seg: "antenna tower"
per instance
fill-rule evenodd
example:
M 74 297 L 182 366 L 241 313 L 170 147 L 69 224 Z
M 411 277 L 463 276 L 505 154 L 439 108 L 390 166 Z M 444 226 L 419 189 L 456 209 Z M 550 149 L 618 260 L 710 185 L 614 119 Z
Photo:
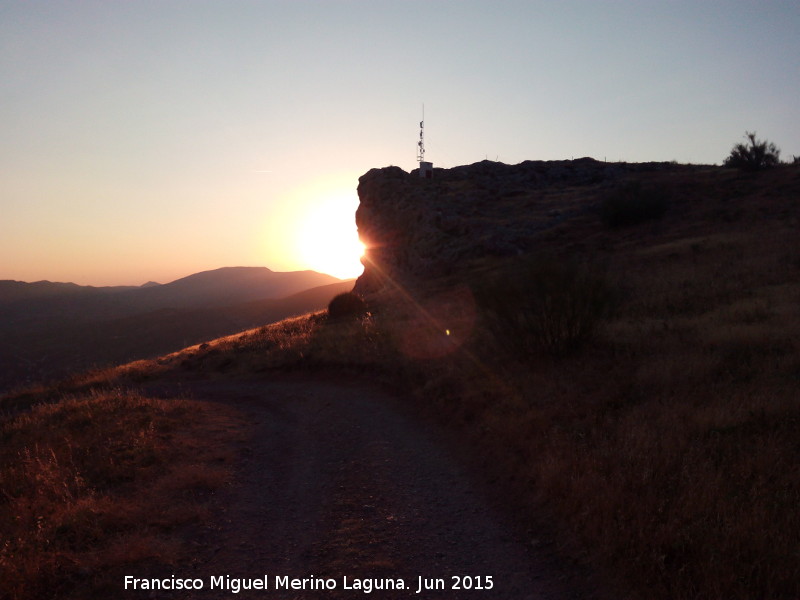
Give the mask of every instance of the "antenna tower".
M 424 154 L 425 156 L 424 137 L 424 103 L 422 109 L 422 119 L 420 122 L 420 138 L 418 144 L 417 160 L 420 164 L 425 161 Z

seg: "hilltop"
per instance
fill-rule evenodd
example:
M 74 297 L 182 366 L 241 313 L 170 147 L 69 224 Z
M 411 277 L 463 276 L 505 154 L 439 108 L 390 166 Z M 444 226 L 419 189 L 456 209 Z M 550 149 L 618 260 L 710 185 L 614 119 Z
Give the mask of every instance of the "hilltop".
M 449 169 L 436 169 L 433 179 L 421 179 L 416 172 L 407 173 L 398 167 L 373 169 L 360 178 L 358 190 L 360 201 L 356 216 L 360 236 L 369 249 L 367 268 L 357 287 L 361 293 L 380 286 L 381 273 L 411 283 L 469 271 L 481 260 L 521 255 L 546 248 L 541 242 L 546 232 L 599 214 L 602 196 L 627 178 L 650 179 L 655 176 L 667 182 L 708 169 L 700 166 L 666 163 L 605 163 L 588 158 L 566 161 L 528 161 L 515 165 L 486 161 Z
M 752 174 L 719 167 L 670 164 L 609 164 L 585 159 L 508 165 L 487 162 L 436 172 L 430 181 L 394 167 L 372 170 L 360 179 L 357 224 L 368 249 L 365 272 L 354 287 L 367 300 L 368 312 L 334 320 L 318 311 L 171 353 L 1 400 L 8 410 L 78 394 L 113 394 L 121 385 L 149 395 L 165 389 L 221 389 L 195 399 L 241 412 L 261 410 L 260 395 L 289 376 L 295 389 L 285 397 L 291 408 L 269 403 L 257 420 L 265 431 L 287 418 L 298 436 L 313 429 L 319 437 L 356 402 L 349 397 L 305 397 L 320 382 L 375 382 L 396 394 L 397 407 L 421 428 L 434 427 L 485 495 L 514 525 L 515 536 L 568 569 L 568 577 L 590 581 L 598 597 L 639 599 L 748 598 L 794 599 L 800 596 L 797 554 L 800 416 L 796 392 L 800 365 L 800 250 L 795 239 L 800 216 L 800 168 L 790 165 Z M 381 556 L 372 570 L 391 569 L 411 544 L 399 537 L 386 503 L 393 495 L 360 481 L 361 465 L 393 458 L 376 439 L 359 454 L 336 466 L 353 497 L 333 496 L 323 518 L 329 541 L 314 539 L 302 560 L 338 566 Z M 262 465 L 246 462 L 255 442 L 214 442 L 214 449 L 239 448 L 242 454 L 228 457 L 233 483 L 205 484 L 235 493 L 237 460 L 245 479 Z M 240 425 L 215 428 L 217 435 L 243 435 Z M 364 431 L 354 429 L 341 446 L 363 442 Z M 240 389 L 240 404 L 224 403 L 231 389 Z M 165 553 L 148 558 L 173 570 Z M 305 520 L 299 536 L 314 536 Z M 175 527 L 173 544 L 187 543 Z M 222 514 L 211 507 L 210 523 Z

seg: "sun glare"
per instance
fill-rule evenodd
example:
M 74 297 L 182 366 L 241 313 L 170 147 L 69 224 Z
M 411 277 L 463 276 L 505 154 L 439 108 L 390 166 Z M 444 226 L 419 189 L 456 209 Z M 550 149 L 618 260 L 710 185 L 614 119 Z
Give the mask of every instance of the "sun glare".
M 365 248 L 358 238 L 354 217 L 357 200 L 339 195 L 334 195 L 316 202 L 300 224 L 300 230 L 297 235 L 298 253 L 302 261 L 311 269 L 345 279 L 359 276 L 363 270 L 360 260 Z

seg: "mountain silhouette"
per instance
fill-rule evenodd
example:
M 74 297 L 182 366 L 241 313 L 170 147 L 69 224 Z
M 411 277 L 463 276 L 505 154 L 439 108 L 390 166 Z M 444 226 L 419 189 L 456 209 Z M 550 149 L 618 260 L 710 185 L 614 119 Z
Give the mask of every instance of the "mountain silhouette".
M 123 292 L 123 299 L 134 298 L 137 306 L 144 308 L 188 308 L 215 307 L 264 299 L 285 297 L 307 289 L 342 281 L 332 276 L 312 271 L 275 272 L 265 267 L 226 267 L 194 274 L 163 285 L 153 285 Z
M 82 286 L 73 283 L 0 281 L 0 390 L 27 381 L 63 376 L 71 371 L 143 358 L 176 350 L 190 344 L 323 308 L 337 294 L 352 289 L 353 282 L 313 271 L 277 272 L 264 267 L 227 267 L 198 273 L 165 284 L 149 283 L 142 286 L 120 286 L 104 287 Z

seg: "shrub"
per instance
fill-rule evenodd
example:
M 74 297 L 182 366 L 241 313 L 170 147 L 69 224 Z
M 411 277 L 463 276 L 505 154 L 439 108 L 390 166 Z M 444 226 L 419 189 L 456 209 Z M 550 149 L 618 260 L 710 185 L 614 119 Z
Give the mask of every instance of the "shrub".
M 780 150 L 771 142 L 757 140 L 755 132 L 746 132 L 745 137 L 749 143 L 739 143 L 734 146 L 729 155 L 724 162 L 724 166 L 750 171 L 757 171 L 776 166 L 780 162 L 779 158 Z
M 332 319 L 342 319 L 359 317 L 365 315 L 367 311 L 367 305 L 361 297 L 352 292 L 345 292 L 334 297 L 330 302 L 328 306 L 328 317 Z
M 490 327 L 504 344 L 525 355 L 543 351 L 552 355 L 562 355 L 576 349 L 592 336 L 600 319 L 606 315 L 611 305 L 612 295 L 604 277 L 588 266 L 554 259 L 526 258 L 481 283 L 475 290 L 476 299 Z
M 601 217 L 604 223 L 610 227 L 620 227 L 634 225 L 649 220 L 661 218 L 667 211 L 669 203 L 666 193 L 661 189 L 654 187 L 646 187 L 637 181 L 623 183 L 618 186 L 604 198 L 601 207 Z

